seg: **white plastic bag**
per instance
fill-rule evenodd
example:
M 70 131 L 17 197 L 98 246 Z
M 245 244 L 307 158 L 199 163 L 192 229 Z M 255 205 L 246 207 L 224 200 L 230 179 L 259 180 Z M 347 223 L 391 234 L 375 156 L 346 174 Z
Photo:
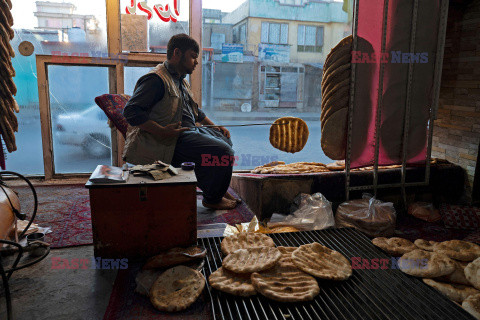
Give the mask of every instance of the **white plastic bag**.
M 296 196 L 292 205 L 291 210 L 292 214 L 289 215 L 282 221 L 267 224 L 269 228 L 280 226 L 292 226 L 301 230 L 319 230 L 335 226 L 335 223 L 331 203 L 320 193 L 316 193 L 312 195 L 304 194 L 303 193 Z

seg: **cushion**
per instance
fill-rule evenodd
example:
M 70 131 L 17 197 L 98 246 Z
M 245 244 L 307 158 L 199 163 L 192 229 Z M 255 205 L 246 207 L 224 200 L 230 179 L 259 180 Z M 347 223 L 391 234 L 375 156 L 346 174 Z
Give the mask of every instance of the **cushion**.
M 109 119 L 114 125 L 122 134 L 125 139 L 128 126 L 128 124 L 123 114 L 123 110 L 130 97 L 129 95 L 119 94 L 105 94 L 95 98 L 96 103 L 105 113 Z
M 469 206 L 454 205 L 446 204 L 442 204 L 440 207 L 440 214 L 442 215 L 444 223 L 446 228 L 461 229 L 475 229 L 479 228 L 480 224 L 480 208 Z

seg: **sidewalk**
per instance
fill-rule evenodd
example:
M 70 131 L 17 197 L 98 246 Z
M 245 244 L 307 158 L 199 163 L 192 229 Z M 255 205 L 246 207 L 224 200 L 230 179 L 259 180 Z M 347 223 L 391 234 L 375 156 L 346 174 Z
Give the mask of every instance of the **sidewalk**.
M 247 112 L 219 111 L 205 110 L 205 113 L 211 118 L 218 120 L 253 121 L 273 121 L 279 118 L 287 116 L 296 117 L 303 119 L 305 121 L 319 121 L 320 117 L 320 112 L 297 112 L 299 111 L 292 112 L 288 111 L 266 112 L 256 112 L 258 111 Z

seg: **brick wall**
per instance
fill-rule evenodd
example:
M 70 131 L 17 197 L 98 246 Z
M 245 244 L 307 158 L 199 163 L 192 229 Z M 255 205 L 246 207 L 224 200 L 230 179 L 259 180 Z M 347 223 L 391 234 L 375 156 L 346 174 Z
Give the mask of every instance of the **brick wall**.
M 480 0 L 460 1 L 450 2 L 445 48 L 438 115 L 434 123 L 432 157 L 445 159 L 464 168 L 468 174 L 469 183 L 472 187 L 480 139 Z

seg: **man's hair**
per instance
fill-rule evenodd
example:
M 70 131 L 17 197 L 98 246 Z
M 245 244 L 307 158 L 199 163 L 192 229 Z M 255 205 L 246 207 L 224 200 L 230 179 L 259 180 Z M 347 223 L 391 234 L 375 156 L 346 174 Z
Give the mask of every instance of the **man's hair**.
M 172 36 L 169 41 L 167 47 L 167 59 L 172 59 L 175 48 L 179 48 L 183 55 L 188 49 L 191 49 L 198 54 L 199 52 L 199 45 L 196 40 L 186 34 L 179 34 Z

